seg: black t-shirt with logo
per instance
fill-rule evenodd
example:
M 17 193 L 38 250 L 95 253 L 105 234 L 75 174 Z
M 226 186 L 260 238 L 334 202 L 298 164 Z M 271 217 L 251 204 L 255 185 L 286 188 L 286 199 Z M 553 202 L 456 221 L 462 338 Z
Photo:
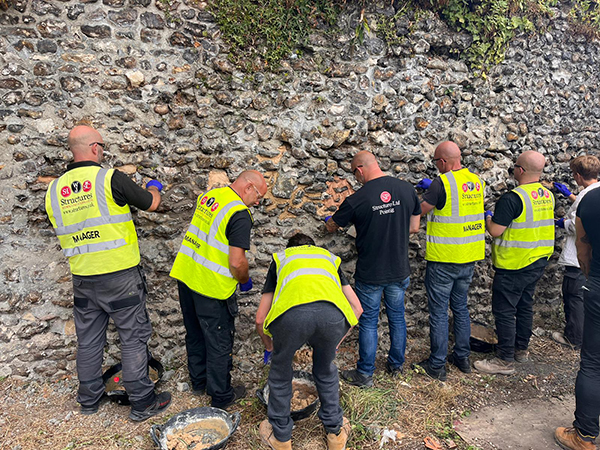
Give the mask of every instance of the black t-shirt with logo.
M 370 284 L 383 284 L 399 282 L 407 278 L 410 274 L 408 254 L 408 246 L 411 215 L 420 215 L 421 207 L 414 188 L 407 182 L 388 176 L 384 176 L 368 182 L 354 194 L 346 198 L 332 219 L 340 228 L 354 223 L 357 232 L 356 243 L 358 254 L 355 276 L 357 281 Z
M 592 248 L 592 258 L 589 275 L 596 278 L 600 277 L 600 228 L 598 225 L 600 222 L 600 189 L 594 189 L 585 195 L 578 206 L 576 214 L 580 219 L 589 241 Z

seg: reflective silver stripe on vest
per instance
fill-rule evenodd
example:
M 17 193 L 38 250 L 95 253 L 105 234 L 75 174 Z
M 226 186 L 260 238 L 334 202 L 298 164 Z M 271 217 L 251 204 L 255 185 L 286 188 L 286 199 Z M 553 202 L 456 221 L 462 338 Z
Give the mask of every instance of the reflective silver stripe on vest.
M 451 193 L 451 216 L 443 216 L 432 214 L 429 220 L 438 223 L 459 224 L 479 221 L 484 219 L 484 214 L 482 213 L 460 216 L 458 184 L 454 175 L 451 171 L 445 174 L 448 179 Z
M 105 192 L 105 179 L 108 169 L 100 169 L 97 174 L 96 179 L 96 195 L 98 206 L 101 216 L 106 216 L 110 215 L 109 211 L 106 197 Z
M 459 201 L 458 188 L 456 180 L 455 175 L 451 171 L 446 173 L 446 177 L 448 178 L 450 188 L 451 196 L 451 214 L 454 218 L 459 216 Z
M 127 245 L 126 239 L 117 239 L 117 240 L 98 243 L 81 245 L 73 248 L 67 248 L 63 249 L 63 254 L 67 257 L 96 252 L 116 249 L 121 247 Z
M 51 186 L 50 195 L 51 205 L 52 211 L 57 227 L 62 227 L 64 222 L 63 223 L 62 214 L 59 205 L 58 201 L 57 186 L 59 186 L 58 179 L 53 182 L 54 186 Z
M 67 226 L 60 226 L 56 228 L 56 234 L 60 236 L 75 233 L 81 231 L 85 228 L 91 227 L 95 227 L 110 224 L 124 223 L 132 220 L 131 214 L 128 213 L 118 215 L 98 217 L 94 218 L 86 219 L 85 221 L 77 223 Z
M 317 275 L 324 276 L 331 279 L 341 288 L 342 288 L 339 282 L 336 277 L 331 274 L 331 273 L 324 269 L 312 268 L 302 268 L 292 272 L 286 277 L 283 280 L 277 296 L 273 301 L 273 304 L 275 304 L 279 298 L 286 284 L 299 276 L 308 275 Z
M 200 230 L 197 226 L 190 224 L 189 229 L 188 227 L 188 232 L 192 234 L 196 237 L 201 241 L 212 247 L 216 248 L 222 252 L 228 255 L 229 253 L 229 246 L 219 241 L 215 238 L 211 236 Z
M 427 235 L 427 241 L 437 244 L 458 245 L 471 243 L 481 241 L 485 239 L 485 234 L 480 234 L 458 238 L 454 237 L 449 237 L 433 236 Z
M 234 278 L 230 271 L 228 267 L 224 267 L 216 263 L 209 260 L 195 252 L 193 249 L 182 244 L 179 252 L 186 255 L 190 257 L 198 264 L 206 268 L 211 271 L 224 276 L 228 278 Z
M 499 247 L 516 248 L 532 249 L 540 247 L 554 247 L 554 240 L 521 241 L 507 241 L 497 238 L 494 240 L 494 244 Z
M 277 253 L 277 256 L 280 262 L 279 269 L 277 273 L 278 277 L 285 264 L 298 259 L 323 259 L 329 262 L 334 266 L 335 270 L 337 270 L 337 267 L 335 263 L 336 257 L 328 257 L 327 255 L 315 254 L 298 254 L 287 257 L 285 256 L 285 252 Z
M 554 226 L 554 219 L 545 219 L 536 221 L 528 222 L 514 222 L 510 224 L 510 228 L 515 229 L 532 229 L 541 227 L 546 226 Z
M 484 219 L 484 214 L 482 213 L 475 214 L 455 217 L 434 215 L 431 219 L 432 222 L 441 223 L 452 223 L 457 224 L 480 221 Z
M 522 188 L 518 187 L 514 190 L 520 192 L 524 202 L 523 206 L 525 210 L 525 222 L 529 223 L 533 222 L 533 205 L 528 193 Z M 517 222 L 520 223 L 522 222 Z

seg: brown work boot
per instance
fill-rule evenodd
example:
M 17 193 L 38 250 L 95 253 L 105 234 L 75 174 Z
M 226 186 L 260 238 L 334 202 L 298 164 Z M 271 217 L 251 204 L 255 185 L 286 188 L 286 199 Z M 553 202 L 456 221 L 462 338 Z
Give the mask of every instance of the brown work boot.
M 343 417 L 343 424 L 338 434 L 330 433 L 327 434 L 327 450 L 345 450 L 347 441 L 351 432 L 351 425 L 349 421 L 346 417 Z
M 496 358 L 477 361 L 474 363 L 474 367 L 480 372 L 491 374 L 497 374 L 510 375 L 515 373 L 514 362 L 506 361 L 499 358 L 495 357 Z
M 291 439 L 285 442 L 281 442 L 276 439 L 274 435 L 272 426 L 266 418 L 260 423 L 259 428 L 259 434 L 263 443 L 273 450 L 292 450 Z
M 581 437 L 579 433 L 576 428 L 572 427 L 568 428 L 562 427 L 557 427 L 554 434 L 555 440 L 559 445 L 562 448 L 566 450 L 596 450 L 596 446 L 592 442 L 584 441 Z
M 516 349 L 514 354 L 514 358 L 516 362 L 523 363 L 527 362 L 530 360 L 529 355 L 529 351 L 526 349 Z

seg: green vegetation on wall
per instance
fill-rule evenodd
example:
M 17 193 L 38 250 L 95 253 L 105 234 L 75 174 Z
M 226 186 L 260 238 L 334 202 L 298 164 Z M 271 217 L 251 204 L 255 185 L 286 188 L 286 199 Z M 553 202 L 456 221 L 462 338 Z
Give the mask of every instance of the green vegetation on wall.
M 591 39 L 596 39 L 600 38 L 600 2 L 589 0 L 575 0 L 572 8 L 569 14 L 571 23 L 575 30 L 579 33 Z

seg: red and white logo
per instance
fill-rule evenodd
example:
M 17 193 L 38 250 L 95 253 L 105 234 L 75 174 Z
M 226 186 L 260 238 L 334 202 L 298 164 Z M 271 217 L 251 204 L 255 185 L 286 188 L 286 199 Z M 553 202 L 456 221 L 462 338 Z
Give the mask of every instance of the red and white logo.
M 480 183 L 478 182 L 474 185 L 476 186 L 476 190 L 479 191 L 480 191 L 481 187 Z
M 547 198 L 549 198 L 550 194 L 548 190 L 545 190 L 544 192 L 544 196 Z
M 61 195 L 64 197 L 69 197 L 71 194 L 71 190 L 69 186 L 64 186 L 61 190 Z
M 217 208 L 218 210 L 219 205 L 219 204 L 220 203 L 216 202 L 212 205 L 211 210 L 213 213 Z
M 92 189 L 92 185 L 91 181 L 87 180 L 83 183 L 83 190 L 84 192 L 88 192 Z
M 537 199 L 538 197 L 538 193 L 537 191 L 533 191 L 532 190 L 531 195 L 533 198 L 533 199 Z
M 469 189 L 467 184 L 465 182 L 462 186 L 463 192 L 467 192 Z
M 207 202 L 208 198 L 208 196 L 207 198 L 206 196 L 202 198 L 201 201 L 201 205 L 203 205 Z
M 384 203 L 388 203 L 390 202 L 392 197 L 390 193 L 386 191 L 384 191 L 380 194 L 380 198 Z

